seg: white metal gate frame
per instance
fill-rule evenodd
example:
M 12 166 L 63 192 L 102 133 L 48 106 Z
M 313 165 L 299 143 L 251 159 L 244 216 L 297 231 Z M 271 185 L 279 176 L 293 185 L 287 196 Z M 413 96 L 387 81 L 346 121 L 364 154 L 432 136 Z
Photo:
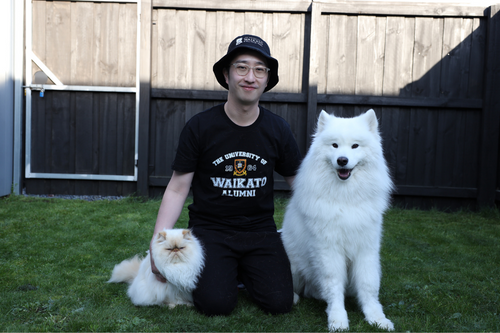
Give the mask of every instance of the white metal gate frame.
M 139 104 L 140 100 L 140 29 L 141 7 L 141 0 L 70 0 L 80 2 L 120 2 L 137 3 L 137 33 L 136 56 L 136 87 L 85 86 L 69 85 L 64 85 L 37 56 L 33 53 L 32 46 L 32 0 L 26 0 L 26 62 L 25 66 L 26 74 L 26 85 L 24 86 L 26 97 L 26 114 L 25 171 L 25 178 L 58 179 L 85 180 L 137 181 L 138 171 Z M 135 93 L 136 97 L 135 110 L 136 108 L 135 127 L 134 175 L 113 175 L 107 174 L 103 175 L 93 174 L 42 173 L 31 172 L 31 131 L 32 109 L 32 91 L 46 91 L 44 90 L 63 91 L 104 92 Z M 55 83 L 54 85 L 40 84 L 33 84 L 31 75 L 33 62 Z

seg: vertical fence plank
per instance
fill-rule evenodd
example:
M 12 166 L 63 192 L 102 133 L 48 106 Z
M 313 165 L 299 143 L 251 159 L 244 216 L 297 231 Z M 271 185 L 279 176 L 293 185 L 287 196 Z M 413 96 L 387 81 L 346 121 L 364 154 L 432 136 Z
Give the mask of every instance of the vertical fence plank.
M 135 87 L 136 82 L 137 32 L 137 4 L 119 4 L 118 25 L 118 43 L 117 48 L 118 52 L 117 57 L 117 86 Z
M 76 3 L 71 3 L 71 71 L 70 84 L 77 85 L 87 85 L 92 83 L 93 79 L 93 48 L 95 44 L 94 39 L 94 3 Z M 91 174 L 95 171 L 93 167 L 99 160 L 94 160 L 93 147 L 93 137 L 100 135 L 93 129 L 93 100 L 95 94 L 86 92 L 72 94 L 75 121 L 73 134 L 74 140 L 75 160 L 75 168 L 73 172 L 83 174 Z M 75 192 L 79 193 L 90 194 L 96 189 L 94 182 L 79 182 L 75 184 Z
M 292 26 L 290 40 L 294 42 L 294 47 L 292 50 L 293 54 L 292 54 L 290 70 L 291 75 L 290 80 L 293 85 L 289 91 L 298 93 L 302 92 L 303 70 L 303 62 L 304 50 L 303 46 L 304 40 L 304 29 L 305 19 L 303 15 L 299 14 L 294 14 L 292 18 Z
M 52 118 L 52 126 L 50 142 L 51 146 L 51 165 L 50 172 L 59 173 L 67 173 L 69 170 L 69 161 L 70 120 L 70 92 L 59 92 L 53 95 L 51 108 Z
M 192 89 L 203 89 L 206 78 L 205 76 L 207 67 L 211 67 L 206 62 L 206 11 L 197 10 L 195 11 L 189 11 L 188 34 L 188 48 L 186 49 L 187 55 L 187 60 L 185 64 L 188 68 L 190 72 L 188 86 Z
M 217 11 L 216 41 L 215 42 L 217 46 L 216 51 L 216 58 L 217 60 L 224 56 L 227 52 L 228 47 L 230 43 L 238 34 L 235 29 L 234 12 Z M 219 88 L 223 89 L 222 87 Z
M 499 156 L 498 157 L 499 146 L 500 108 L 500 95 L 497 88 L 500 87 L 500 59 L 498 55 L 500 54 L 500 21 L 500 5 L 490 6 L 490 11 L 487 23 L 487 39 L 484 102 L 482 117 L 482 123 L 480 153 L 480 166 L 478 190 L 478 203 L 482 206 L 492 206 L 494 205 L 499 182 L 497 178 L 498 174 Z
M 412 97 L 440 97 L 439 85 L 441 74 L 440 68 L 441 64 L 443 27 L 443 20 L 438 18 L 423 18 L 417 17 L 415 20 L 415 40 L 414 57 L 413 72 L 412 93 Z
M 94 18 L 94 3 L 79 3 L 73 2 L 71 5 L 71 51 L 70 55 L 71 59 L 71 75 L 69 84 L 76 85 L 89 85 L 92 81 L 93 70 L 92 61 L 93 39 L 94 34 L 93 30 L 94 26 L 93 22 Z
M 468 37 L 471 41 L 470 70 L 469 88 L 468 86 L 467 97 L 481 99 L 482 97 L 485 63 L 486 23 L 484 19 L 478 18 L 473 18 L 472 34 Z
M 47 98 L 42 98 L 36 94 L 32 94 L 32 108 L 38 112 L 32 112 L 32 121 L 31 158 L 31 172 L 47 172 L 48 169 L 46 159 L 47 155 L 46 148 L 47 148 L 45 139 L 48 137 L 46 133 L 49 129 L 46 122 L 46 104 Z
M 158 49 L 156 49 L 158 62 L 157 73 L 157 88 L 168 87 L 175 87 L 175 81 L 176 83 L 174 60 L 175 62 L 176 38 L 176 10 L 163 10 L 158 10 L 158 18 L 157 22 L 158 30 Z
M 382 95 L 382 88 L 384 65 L 383 59 L 384 55 L 385 42 L 386 18 L 382 17 L 368 16 L 359 16 L 358 21 L 358 34 L 357 57 L 356 84 L 356 95 Z
M 443 47 L 441 65 L 441 94 L 447 98 L 465 96 L 467 92 L 469 74 L 470 45 L 471 45 L 469 37 L 472 31 L 471 19 L 453 18 L 444 18 Z
M 337 94 L 354 94 L 356 83 L 356 71 L 358 20 L 358 16 L 338 15 L 329 15 L 328 50 L 326 50 L 327 64 L 324 71 L 320 71 L 320 75 L 326 75 L 326 93 Z M 320 86 L 319 91 L 325 90 Z
M 149 158 L 150 104 L 151 97 L 150 93 L 151 85 L 151 40 L 152 18 L 152 5 L 151 0 L 142 0 L 140 11 L 140 52 L 139 85 L 139 125 L 138 162 L 138 172 L 137 191 L 139 195 L 147 197 L 149 194 Z
M 387 17 L 386 35 L 384 59 L 384 68 L 382 94 L 385 96 L 391 96 L 408 97 L 411 93 L 411 86 L 415 29 L 414 19 L 402 17 Z M 407 125 L 412 129 L 405 134 L 399 131 L 399 127 L 395 128 L 385 127 L 386 130 L 391 131 L 395 130 L 399 132 L 397 141 L 393 143 L 397 148 L 393 151 L 394 156 L 398 161 L 398 173 L 396 174 L 398 182 L 409 184 L 413 184 L 414 180 L 411 176 L 414 174 L 415 169 L 425 166 L 425 162 L 419 154 L 423 153 L 423 150 L 415 150 L 414 154 L 406 154 L 407 147 L 422 139 L 425 135 L 425 130 L 422 125 L 418 121 L 421 117 L 414 110 L 400 108 L 386 111 L 391 113 L 387 115 L 391 120 L 393 118 L 398 119 L 398 125 L 403 125 L 402 129 L 405 130 Z M 380 113 L 385 116 L 384 112 Z
M 155 8 L 152 12 L 151 43 L 151 87 L 155 88 L 159 87 L 158 82 L 158 70 L 159 62 L 164 55 L 160 46 L 159 35 L 159 31 L 158 33 L 160 23 L 158 20 L 158 16 L 159 10 Z
M 93 159 L 92 138 L 99 134 L 93 131 L 92 123 L 93 115 L 93 101 L 94 93 L 80 93 L 75 96 L 76 101 L 75 104 L 75 112 L 76 116 L 75 125 L 75 135 L 76 173 L 83 173 L 81 174 L 93 173 Z
M 46 18 L 46 9 L 49 4 L 47 2 L 35 1 L 32 4 L 33 19 L 32 28 L 32 50 L 35 55 L 42 61 L 46 64 L 46 29 L 47 25 Z M 31 75 L 33 78 L 34 73 L 39 70 L 37 66 L 33 63 L 33 69 L 31 73 L 27 73 L 26 75 Z
M 244 20 L 245 14 L 244 12 L 234 12 L 234 30 L 232 35 L 230 35 L 228 42 L 230 42 L 237 36 L 245 34 L 245 24 Z
M 472 31 L 472 27 L 469 23 L 471 19 L 455 18 L 444 18 L 443 41 L 443 45 L 441 65 L 441 78 L 440 93 L 442 97 L 447 98 L 457 97 L 466 95 L 466 88 L 468 84 L 469 61 L 470 55 L 470 38 L 465 39 Z M 445 110 L 439 111 L 438 126 L 438 130 L 440 135 L 438 139 L 439 143 L 437 153 L 440 158 L 441 167 L 437 169 L 436 178 L 439 182 L 441 186 L 458 186 L 462 185 L 464 171 L 463 167 L 464 153 L 460 148 L 463 143 L 464 125 L 463 120 L 464 112 Z
M 189 15 L 188 11 L 182 10 L 178 10 L 176 14 L 176 22 L 175 39 L 176 43 L 175 48 L 175 56 L 174 60 L 169 62 L 171 67 L 173 67 L 175 75 L 174 87 L 180 89 L 188 89 L 190 83 L 188 77 L 188 69 L 187 64 L 192 65 L 192 60 L 193 55 L 188 45 L 189 41 L 192 39 L 192 35 L 188 28 Z
M 289 56 L 293 53 L 294 45 L 291 43 L 289 38 L 291 29 L 290 24 L 291 13 L 273 13 L 273 35 L 272 44 L 274 56 L 278 59 L 279 63 L 280 81 L 281 81 L 277 87 L 284 90 L 290 89 L 289 75 L 290 65 L 290 61 Z
M 385 96 L 394 96 L 407 97 L 411 95 L 411 90 L 406 88 L 411 84 L 412 78 L 413 57 L 415 28 L 414 18 L 396 17 L 387 17 L 386 42 L 384 61 L 383 88 L 381 93 Z
M 67 84 L 70 80 L 71 66 L 71 58 L 68 56 L 71 51 L 71 6 L 70 2 L 52 2 L 51 4 L 47 3 L 47 14 L 46 39 L 46 64 L 47 66 L 63 84 Z
M 215 90 L 216 86 L 219 86 L 214 77 L 213 68 L 212 70 L 213 64 L 219 59 L 216 59 L 216 42 L 215 38 L 216 34 L 216 22 L 217 16 L 215 12 L 207 12 L 205 22 L 205 50 L 205 62 L 203 62 L 203 68 L 205 75 L 204 89 L 209 90 Z
M 119 13 L 118 8 L 119 4 L 115 3 L 101 3 L 102 10 L 100 20 L 101 18 L 100 42 L 101 50 L 100 57 L 96 60 L 98 61 L 99 79 L 99 85 L 110 86 L 117 85 L 118 75 L 118 38 L 111 38 L 108 36 L 118 36 L 118 17 Z
M 170 167 L 167 163 L 166 158 L 169 152 L 170 152 L 177 148 L 165 146 L 166 139 L 165 135 L 168 135 L 168 122 L 169 118 L 166 113 L 171 112 L 172 108 L 168 104 L 168 100 L 156 100 L 151 106 L 151 118 L 152 122 L 151 127 L 151 133 L 150 140 L 153 151 L 150 152 L 155 161 L 151 164 L 154 166 L 154 175 L 159 176 L 169 176 L 169 171 Z M 170 143 L 173 147 L 173 142 Z
M 302 58 L 303 50 L 301 43 L 301 36 L 303 30 L 301 16 L 296 14 L 286 13 L 273 13 L 273 25 L 272 52 L 279 62 L 280 74 L 280 82 L 275 91 L 300 92 L 302 80 L 302 74 L 300 62 Z
M 250 34 L 262 37 L 263 27 L 263 19 L 264 17 L 262 13 L 252 12 L 245 12 L 244 27 L 245 34 Z
M 318 88 L 318 77 L 320 69 L 319 67 L 321 54 L 319 50 L 320 46 L 320 37 L 317 33 L 321 23 L 321 5 L 314 1 L 311 6 L 310 45 L 309 55 L 310 55 L 308 67 L 306 72 L 308 75 L 307 110 L 307 127 L 306 131 L 307 135 L 307 147 L 309 147 L 316 124 L 317 112 L 318 104 L 317 100 Z
M 319 44 L 317 49 L 320 54 L 318 58 L 318 66 L 320 69 L 317 75 L 318 84 L 317 91 L 318 94 L 323 94 L 328 93 L 329 75 L 333 75 L 335 72 L 335 68 L 330 64 L 331 58 L 335 57 L 337 50 L 332 50 L 331 47 L 335 40 L 344 40 L 344 37 L 338 34 L 338 38 L 331 38 L 332 35 L 330 30 L 332 25 L 331 20 L 332 15 L 325 15 L 323 14 L 319 16 L 319 21 L 318 26 L 321 32 L 317 32 L 323 36 L 317 38 L 324 41 Z M 306 39 L 306 43 L 310 44 L 310 38 L 312 38 L 312 33 L 310 30 L 311 26 L 310 17 L 308 17 L 308 27 Z M 308 81 L 303 80 L 304 89 L 307 89 Z M 309 49 L 304 56 L 310 58 Z M 308 72 L 304 71 L 304 76 L 307 76 Z
M 267 42 L 271 49 L 271 54 L 274 58 L 275 56 L 275 52 L 273 46 L 273 18 L 274 14 L 272 13 L 263 13 L 263 23 L 262 32 L 260 36 L 262 38 Z

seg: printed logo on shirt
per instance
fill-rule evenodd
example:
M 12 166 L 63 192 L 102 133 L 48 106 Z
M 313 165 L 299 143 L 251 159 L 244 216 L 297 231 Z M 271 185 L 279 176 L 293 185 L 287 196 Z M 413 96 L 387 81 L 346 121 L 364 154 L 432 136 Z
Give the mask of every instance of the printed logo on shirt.
M 210 178 L 214 187 L 222 189 L 221 196 L 238 197 L 256 197 L 256 189 L 260 188 L 266 185 L 267 181 L 267 177 L 261 178 L 246 178 L 249 176 L 248 172 L 257 171 L 259 165 L 266 165 L 267 161 L 258 155 L 251 153 L 240 151 L 225 154 L 212 162 L 215 167 L 224 167 L 224 171 L 228 173 L 232 176 L 236 176 L 236 178 L 230 178 L 212 177 Z
M 233 175 L 238 176 L 246 176 L 247 174 L 246 170 L 247 160 L 245 159 L 235 159 L 234 162 L 234 171 Z

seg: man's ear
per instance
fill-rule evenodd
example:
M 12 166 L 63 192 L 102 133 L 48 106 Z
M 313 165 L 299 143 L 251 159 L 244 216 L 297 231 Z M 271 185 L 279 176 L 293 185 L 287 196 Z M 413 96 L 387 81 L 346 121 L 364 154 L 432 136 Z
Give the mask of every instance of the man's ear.
M 226 83 L 229 84 L 229 83 L 228 69 L 227 68 L 223 68 L 223 74 L 225 78 Z

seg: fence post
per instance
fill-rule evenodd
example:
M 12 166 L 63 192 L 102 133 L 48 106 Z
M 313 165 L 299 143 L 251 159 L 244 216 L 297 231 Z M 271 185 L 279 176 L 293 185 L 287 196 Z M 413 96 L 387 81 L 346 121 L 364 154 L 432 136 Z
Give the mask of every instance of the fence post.
M 499 161 L 499 148 L 500 108 L 500 96 L 499 92 L 500 80 L 500 5 L 494 5 L 489 8 L 489 14 L 487 16 L 486 58 L 482 118 L 481 144 L 480 159 L 480 169 L 478 183 L 478 203 L 480 207 L 491 207 L 495 205 L 495 201 L 498 179 L 497 180 Z
M 151 53 L 152 5 L 151 0 L 140 0 L 138 10 L 140 10 L 139 18 L 140 22 L 140 52 L 139 81 L 139 115 L 138 162 L 138 172 L 137 189 L 138 195 L 145 197 L 149 197 L 149 132 L 150 112 L 151 68 Z
M 307 110 L 307 148 L 309 148 L 316 123 L 318 85 L 319 65 L 319 58 L 320 54 L 318 37 L 319 33 L 319 21 L 321 17 L 321 4 L 313 0 L 310 7 L 311 9 L 310 19 L 309 58 L 309 64 L 307 73 L 308 75 Z

